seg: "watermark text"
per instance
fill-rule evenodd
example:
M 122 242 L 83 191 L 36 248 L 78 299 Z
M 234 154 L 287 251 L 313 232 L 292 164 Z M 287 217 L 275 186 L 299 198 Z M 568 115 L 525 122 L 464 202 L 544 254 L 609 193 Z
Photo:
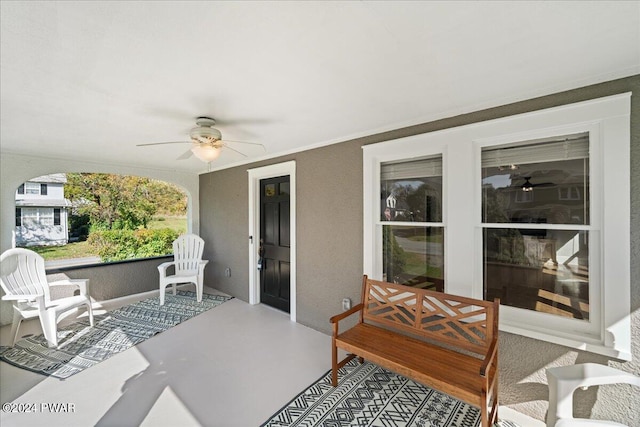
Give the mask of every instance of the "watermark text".
M 76 408 L 74 403 L 51 402 L 29 403 L 19 403 L 7 402 L 2 404 L 1 412 L 8 413 L 75 413 Z

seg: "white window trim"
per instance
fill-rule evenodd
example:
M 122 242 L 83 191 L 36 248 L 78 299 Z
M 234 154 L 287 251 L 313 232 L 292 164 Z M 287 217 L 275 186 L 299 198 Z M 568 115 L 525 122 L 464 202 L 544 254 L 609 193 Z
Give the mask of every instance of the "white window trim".
M 501 330 L 625 360 L 631 360 L 630 286 L 630 93 L 612 96 L 414 136 L 363 147 L 364 231 L 364 272 L 374 278 L 382 279 L 382 261 L 379 191 L 380 163 L 440 154 L 443 158 L 443 224 L 445 228 L 445 292 L 482 299 L 483 283 L 481 201 L 481 172 L 480 159 L 482 147 L 588 131 L 590 136 L 591 223 L 590 227 L 590 275 L 598 294 L 590 296 L 593 316 L 586 322 L 505 306 L 501 306 L 500 323 Z

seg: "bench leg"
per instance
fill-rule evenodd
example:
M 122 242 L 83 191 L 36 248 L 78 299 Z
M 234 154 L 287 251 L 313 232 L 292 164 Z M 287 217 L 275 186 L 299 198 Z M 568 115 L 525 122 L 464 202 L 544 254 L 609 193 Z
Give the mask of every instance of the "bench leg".
M 482 390 L 481 396 L 482 394 L 481 403 L 482 401 L 481 411 L 481 426 L 484 427 L 490 427 L 489 423 L 488 406 L 489 404 L 486 391 Z
M 331 377 L 333 387 L 337 387 L 338 383 L 338 370 L 344 366 L 350 361 L 357 356 L 354 354 L 348 354 L 342 361 L 338 362 L 337 359 L 337 348 L 334 344 L 332 347 L 332 379 Z
M 335 338 L 332 338 L 332 385 L 333 387 L 337 387 L 338 383 L 338 370 L 337 363 L 338 365 L 337 356 L 337 348 L 335 344 Z
M 497 390 L 493 389 L 493 393 L 489 394 L 484 390 L 482 391 L 481 396 L 482 404 L 481 409 L 481 427 L 490 427 L 494 425 L 498 420 L 498 405 Z

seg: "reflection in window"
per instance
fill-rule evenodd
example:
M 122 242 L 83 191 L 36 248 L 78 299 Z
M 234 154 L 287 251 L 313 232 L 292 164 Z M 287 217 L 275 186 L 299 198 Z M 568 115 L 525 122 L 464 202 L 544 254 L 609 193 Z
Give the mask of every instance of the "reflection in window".
M 265 193 L 264 196 L 267 197 L 272 197 L 276 195 L 276 184 L 266 184 L 264 188 Z
M 440 291 L 444 291 L 444 239 L 442 227 L 420 227 L 383 225 L 383 276 L 385 281 L 403 284 L 416 287 Z
M 386 163 L 381 166 L 381 212 L 383 221 L 416 222 L 442 222 L 442 161 L 440 157 L 417 160 L 391 163 Z
M 483 186 L 482 219 L 484 223 L 538 223 L 561 224 L 589 224 L 589 206 L 587 198 L 579 197 L 580 193 L 587 195 L 589 191 L 589 152 L 588 139 L 584 133 L 572 136 L 562 137 L 560 141 L 556 141 L 483 149 L 482 154 L 482 182 Z
M 581 200 L 581 192 L 579 187 L 575 186 L 569 187 L 562 187 L 558 188 L 558 200 Z
M 492 300 L 497 297 L 501 299 L 501 304 L 585 320 L 589 320 L 589 284 L 588 231 L 551 230 L 547 229 L 540 230 L 510 229 L 485 229 L 483 238 L 484 246 L 484 269 L 485 299 Z
M 485 299 L 501 298 L 501 304 L 585 320 L 589 320 L 589 252 L 588 248 L 589 202 L 589 142 L 587 132 L 543 141 L 532 141 L 505 146 L 485 148 L 482 152 L 482 197 L 484 286 Z
M 279 183 L 279 194 L 282 195 L 289 195 L 290 193 L 290 183 L 288 182 L 281 182 L 283 183 Z

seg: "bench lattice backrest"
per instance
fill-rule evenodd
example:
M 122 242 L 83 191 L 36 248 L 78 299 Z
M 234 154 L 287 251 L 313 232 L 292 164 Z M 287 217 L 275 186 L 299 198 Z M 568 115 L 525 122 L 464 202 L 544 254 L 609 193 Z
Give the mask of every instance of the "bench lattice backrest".
M 494 303 L 396 284 L 366 279 L 363 291 L 363 320 L 369 322 L 419 335 L 427 339 L 431 338 L 444 343 L 479 354 L 485 353 L 492 341 L 498 325 L 495 320 Z

